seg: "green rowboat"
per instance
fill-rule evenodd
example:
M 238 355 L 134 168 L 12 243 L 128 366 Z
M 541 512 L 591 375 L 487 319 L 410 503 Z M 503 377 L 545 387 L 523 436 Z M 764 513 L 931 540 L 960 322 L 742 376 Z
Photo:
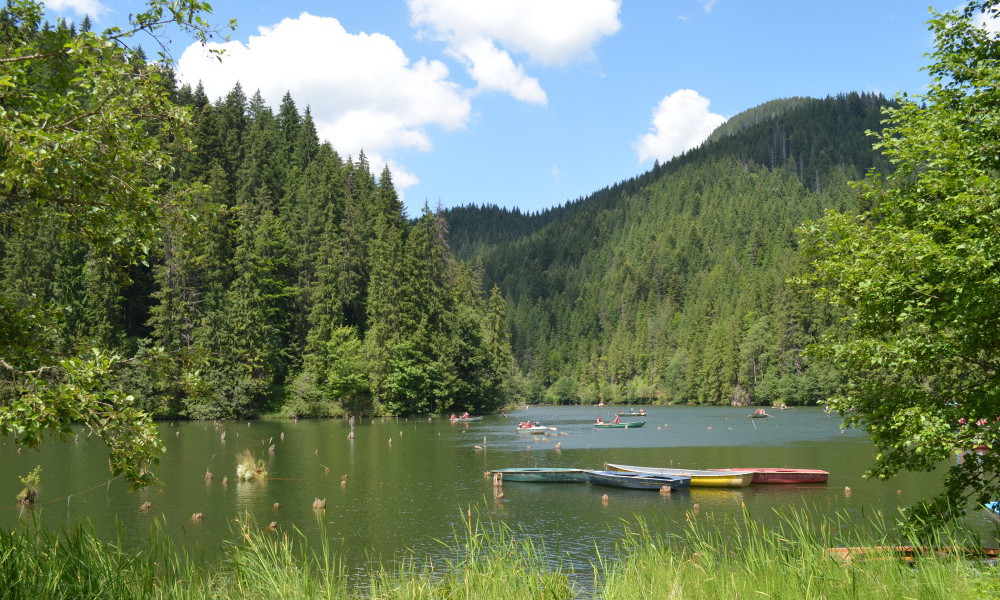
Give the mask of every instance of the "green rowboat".
M 490 471 L 491 475 L 501 474 L 504 481 L 521 482 L 588 482 L 587 473 L 584 469 L 570 468 L 505 468 Z
M 646 423 L 645 419 L 640 421 L 624 422 L 614 423 L 615 422 L 604 423 L 598 423 L 593 426 L 596 428 L 621 428 L 626 429 L 643 427 Z

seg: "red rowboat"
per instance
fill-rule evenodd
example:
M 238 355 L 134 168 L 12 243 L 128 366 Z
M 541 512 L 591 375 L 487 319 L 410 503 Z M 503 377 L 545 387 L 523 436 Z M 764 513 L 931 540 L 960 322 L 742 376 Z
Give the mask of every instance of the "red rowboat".
M 750 471 L 754 472 L 752 484 L 783 484 L 816 483 L 827 482 L 829 475 L 828 471 L 813 469 L 775 468 L 732 468 L 728 469 L 710 469 L 716 471 Z

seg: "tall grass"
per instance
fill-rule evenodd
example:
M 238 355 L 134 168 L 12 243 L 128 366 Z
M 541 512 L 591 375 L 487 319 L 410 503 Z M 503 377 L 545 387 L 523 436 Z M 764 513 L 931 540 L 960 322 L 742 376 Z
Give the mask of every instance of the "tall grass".
M 440 564 L 429 562 L 419 566 L 413 559 L 387 569 L 380 569 L 372 574 L 370 587 L 373 598 L 398 600 L 495 599 L 519 598 L 545 600 L 560 600 L 580 597 L 571 584 L 569 575 L 561 567 L 547 563 L 545 549 L 536 545 L 533 539 L 525 535 L 517 535 L 507 526 L 493 522 L 484 523 L 472 516 L 471 512 L 466 516 L 465 529 L 456 532 L 453 539 L 442 543 L 446 548 L 445 557 Z
M 820 520 L 804 511 L 777 511 L 777 524 L 766 526 L 746 512 L 739 516 L 689 515 L 685 528 L 673 536 L 656 535 L 640 520 L 633 533 L 626 538 L 615 561 L 601 561 L 602 583 L 599 597 L 606 600 L 647 598 L 688 600 L 734 598 L 803 599 L 871 599 L 1000 598 L 1000 569 L 983 562 L 970 560 L 960 553 L 947 555 L 930 551 L 909 561 L 892 549 L 903 545 L 926 548 L 965 547 L 976 542 L 961 528 L 939 531 L 922 540 L 900 538 L 879 513 L 871 516 L 865 528 L 854 528 L 842 514 Z M 867 551 L 847 559 L 829 551 L 830 547 L 861 547 Z
M 151 598 L 157 595 L 157 583 L 165 578 L 176 577 L 174 568 L 183 564 L 182 554 L 171 551 L 164 553 L 165 546 L 161 542 L 142 553 L 125 552 L 120 543 L 102 542 L 89 526 L 81 526 L 58 535 L 44 529 L 21 532 L 0 532 L 0 599 L 14 599 Z M 159 539 L 166 540 L 165 536 L 156 535 Z
M 138 551 L 128 550 L 121 538 L 104 542 L 87 526 L 56 534 L 39 529 L 0 533 L 0 598 L 33 600 L 73 598 L 218 600 L 291 598 L 408 600 L 413 599 L 511 599 L 701 599 L 756 598 L 891 599 L 1000 598 L 1000 568 L 956 555 L 930 554 L 907 563 L 889 550 L 873 552 L 849 561 L 831 556 L 829 546 L 879 547 L 918 543 L 901 537 L 879 515 L 872 515 L 866 527 L 857 528 L 841 516 L 818 518 L 801 511 L 782 512 L 766 526 L 748 513 L 734 516 L 690 515 L 685 527 L 671 532 L 638 519 L 628 524 L 629 533 L 615 555 L 597 560 L 591 585 L 573 584 L 580 580 L 552 559 L 541 542 L 523 532 L 470 516 L 452 539 L 441 541 L 443 558 L 435 560 L 415 556 L 388 565 L 373 561 L 362 584 L 350 582 L 325 536 L 309 545 L 301 531 L 275 532 L 243 518 L 234 526 L 232 539 L 224 544 L 221 559 L 209 562 L 173 545 L 162 521 L 151 529 L 148 542 Z M 933 547 L 967 546 L 976 543 L 957 527 L 920 542 Z

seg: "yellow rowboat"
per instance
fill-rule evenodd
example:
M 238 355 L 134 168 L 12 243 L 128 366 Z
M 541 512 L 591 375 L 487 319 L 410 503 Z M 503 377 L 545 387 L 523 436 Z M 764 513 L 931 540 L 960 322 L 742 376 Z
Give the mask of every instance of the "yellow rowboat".
M 612 464 L 608 463 L 607 469 L 639 473 L 691 477 L 691 487 L 721 487 L 740 488 L 749 486 L 753 479 L 754 471 L 719 471 L 648 467 Z

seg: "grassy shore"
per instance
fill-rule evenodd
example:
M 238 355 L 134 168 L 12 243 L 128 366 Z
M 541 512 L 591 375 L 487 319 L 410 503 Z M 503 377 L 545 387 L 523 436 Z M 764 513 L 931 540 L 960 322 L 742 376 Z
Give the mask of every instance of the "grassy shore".
M 247 521 L 240 523 L 219 559 L 207 564 L 176 547 L 162 528 L 154 528 L 141 551 L 124 550 L 122 540 L 102 541 L 86 526 L 58 534 L 45 531 L 0 532 L 0 599 L 106 598 L 111 599 L 277 599 L 281 598 L 370 599 L 630 599 L 824 598 L 831 599 L 1000 598 L 1000 566 L 954 553 L 929 553 L 907 561 L 888 549 L 850 560 L 830 555 L 830 546 L 883 547 L 918 543 L 900 538 L 876 515 L 867 527 L 849 529 L 836 517 L 819 522 L 797 512 L 782 516 L 779 524 L 763 528 L 749 514 L 716 521 L 690 514 L 687 528 L 667 535 L 640 520 L 627 524 L 629 535 L 613 557 L 602 557 L 589 573 L 573 573 L 551 561 L 537 540 L 494 523 L 482 523 L 473 518 L 446 546 L 448 558 L 436 564 L 414 559 L 387 566 L 373 561 L 366 581 L 350 583 L 326 543 L 307 547 L 301 534 L 270 531 Z M 938 548 L 976 545 L 958 529 L 936 534 L 919 545 Z

